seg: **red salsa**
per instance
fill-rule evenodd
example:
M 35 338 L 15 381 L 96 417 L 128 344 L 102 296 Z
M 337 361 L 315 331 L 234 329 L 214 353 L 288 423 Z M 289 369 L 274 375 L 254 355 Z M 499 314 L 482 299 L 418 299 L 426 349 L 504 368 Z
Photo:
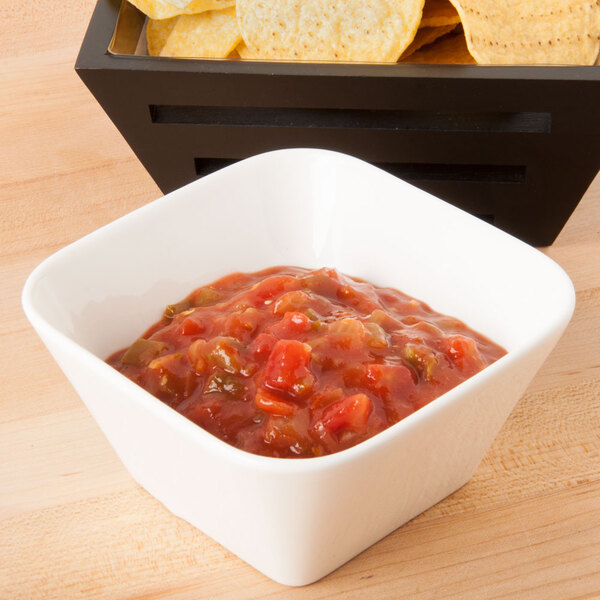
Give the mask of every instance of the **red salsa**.
M 129 347 L 110 356 L 108 363 L 164 402 L 223 441 L 249 452 L 274 457 L 314 457 L 341 451 L 381 432 L 503 356 L 506 351 L 458 320 L 433 311 L 429 306 L 396 290 L 378 287 L 327 268 L 312 271 L 295 267 L 276 267 L 252 274 L 234 273 L 196 290 L 181 302 L 167 306 L 162 319 Z

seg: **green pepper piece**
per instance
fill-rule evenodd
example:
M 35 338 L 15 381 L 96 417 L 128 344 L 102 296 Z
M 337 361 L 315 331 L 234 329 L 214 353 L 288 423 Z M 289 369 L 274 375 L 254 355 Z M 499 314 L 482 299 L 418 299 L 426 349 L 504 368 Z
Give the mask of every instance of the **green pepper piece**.
M 233 376 L 225 373 L 217 372 L 210 376 L 204 389 L 204 393 L 209 393 L 218 392 L 227 394 L 238 397 L 242 396 L 246 389 L 245 385 Z
M 167 305 L 164 312 L 164 316 L 167 318 L 172 318 L 176 315 L 190 308 L 191 304 L 189 300 L 185 300 L 174 304 Z
M 237 374 L 242 371 L 243 365 L 239 349 L 239 343 L 235 338 L 221 337 L 217 337 L 208 342 L 205 352 L 205 356 L 208 363 L 217 367 L 231 374 Z
M 432 381 L 439 361 L 438 358 L 433 350 L 423 345 L 411 343 L 407 343 L 404 348 L 403 353 L 404 357 L 422 376 L 427 381 Z
M 304 314 L 312 321 L 318 321 L 319 319 L 318 315 L 315 312 L 315 311 L 310 308 L 306 308 L 308 309 L 305 309 Z
M 322 321 L 318 319 L 316 320 L 311 321 L 311 330 L 315 332 L 319 331 L 322 327 L 323 325 Z
M 121 359 L 121 364 L 126 365 L 142 366 L 147 364 L 153 359 L 159 355 L 161 351 L 165 349 L 166 345 L 162 342 L 153 340 L 148 340 L 143 338 L 139 338 L 125 352 Z
M 222 294 L 216 290 L 210 287 L 204 287 L 196 291 L 193 295 L 193 307 L 201 307 L 210 306 L 215 304 L 221 300 Z

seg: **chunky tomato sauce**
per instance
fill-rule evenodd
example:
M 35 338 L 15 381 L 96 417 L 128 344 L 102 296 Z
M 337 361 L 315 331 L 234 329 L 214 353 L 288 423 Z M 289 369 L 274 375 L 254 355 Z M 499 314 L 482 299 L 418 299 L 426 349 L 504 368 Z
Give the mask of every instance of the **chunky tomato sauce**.
M 382 288 L 341 274 L 331 269 L 309 270 L 293 267 L 277 267 L 251 274 L 234 273 L 191 293 L 185 300 L 167 307 L 161 320 L 129 347 L 112 355 L 107 362 L 174 409 L 224 441 L 249 452 L 276 457 L 315 457 L 344 450 L 386 429 L 503 356 L 506 351 L 456 319 L 436 313 L 429 306 L 394 289 Z

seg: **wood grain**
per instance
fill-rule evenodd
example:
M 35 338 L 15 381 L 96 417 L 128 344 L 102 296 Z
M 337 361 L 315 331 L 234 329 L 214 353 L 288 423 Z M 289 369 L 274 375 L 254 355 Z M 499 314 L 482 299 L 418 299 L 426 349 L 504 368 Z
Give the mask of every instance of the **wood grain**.
M 3 389 L 0 395 L 0 598 L 190 599 L 320 598 L 503 599 L 600 599 L 600 177 L 595 181 L 554 245 L 543 250 L 569 272 L 577 292 L 577 306 L 572 323 L 516 408 L 468 484 L 321 581 L 307 588 L 289 589 L 272 582 L 167 510 L 133 482 L 99 430 L 24 318 L 20 305 L 21 286 L 34 266 L 57 249 L 161 194 L 109 120 L 74 74 L 73 64 L 94 3 L 72 0 L 56 3 L 6 0 L 0 4 L 0 67 L 2 74 L 0 124 L 5 152 L 0 153 L 0 359 Z

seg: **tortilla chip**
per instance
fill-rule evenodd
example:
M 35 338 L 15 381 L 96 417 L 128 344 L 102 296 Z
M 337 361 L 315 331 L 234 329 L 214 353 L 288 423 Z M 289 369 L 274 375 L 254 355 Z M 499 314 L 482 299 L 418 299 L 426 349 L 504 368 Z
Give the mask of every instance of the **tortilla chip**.
M 469 50 L 479 64 L 574 64 L 587 65 L 594 64 L 600 49 L 600 11 L 596 0 L 493 0 L 451 0 L 461 17 Z
M 238 46 L 236 47 L 237 52 L 242 59 L 249 59 L 253 58 L 253 56 L 250 51 L 248 47 L 243 40 L 242 40 Z
M 434 27 L 428 27 L 420 28 L 412 42 L 402 55 L 400 60 L 405 59 L 418 50 L 423 47 L 446 35 L 456 28 L 456 24 L 451 24 L 446 26 Z
M 146 30 L 146 34 L 148 50 L 148 54 L 155 56 L 159 55 L 174 27 L 178 17 L 171 17 L 173 18 L 157 20 L 148 19 Z
M 235 12 L 235 6 L 224 10 L 209 11 L 191 15 L 183 15 L 178 18 L 173 29 L 160 53 L 160 56 L 181 57 L 225 58 L 235 49 L 242 39 L 238 27 Z
M 186 4 L 184 0 L 171 0 L 171 2 L 164 0 L 129 0 L 129 2 L 135 6 L 150 18 L 156 20 L 165 19 L 184 14 L 194 14 L 212 10 L 218 10 L 230 7 L 235 5 L 235 0 L 192 0 Z
M 403 25 L 402 29 L 401 42 L 399 49 L 396 53 L 396 62 L 401 55 L 412 42 L 417 32 L 422 19 L 425 0 L 414 0 L 410 1 L 404 0 L 390 0 L 394 13 L 401 18 Z
M 460 16 L 455 8 L 449 0 L 425 0 L 420 28 L 431 27 L 440 27 L 460 23 Z
M 251 56 L 262 59 L 337 61 L 395 62 L 414 37 L 421 17 L 424 0 L 340 0 L 334 3 L 326 3 L 321 0 L 238 0 L 236 7 L 241 32 Z
M 476 62 L 469 52 L 464 35 L 460 32 L 459 34 L 449 35 L 440 39 L 433 43 L 422 48 L 411 55 L 407 58 L 402 60 L 402 62 L 413 63 L 452 64 L 475 64 Z

